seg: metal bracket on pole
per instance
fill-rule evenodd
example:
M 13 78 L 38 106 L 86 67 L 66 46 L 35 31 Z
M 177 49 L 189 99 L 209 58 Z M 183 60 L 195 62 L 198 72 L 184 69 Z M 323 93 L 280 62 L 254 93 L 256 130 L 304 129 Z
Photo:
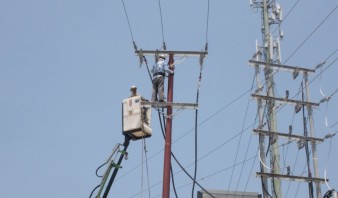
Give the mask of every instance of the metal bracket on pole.
M 143 62 L 144 58 L 143 60 L 143 54 L 142 49 L 140 49 L 138 54 L 140 62 L 140 68 L 142 66 Z
M 200 54 L 200 60 L 199 58 L 200 65 L 202 68 L 204 60 L 204 59 L 206 55 L 203 53 L 204 54 Z

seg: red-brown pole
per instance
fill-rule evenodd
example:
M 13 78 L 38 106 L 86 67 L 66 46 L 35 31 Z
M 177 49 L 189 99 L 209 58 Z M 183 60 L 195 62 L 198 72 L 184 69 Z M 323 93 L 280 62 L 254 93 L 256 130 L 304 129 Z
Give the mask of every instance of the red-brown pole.
M 169 198 L 170 196 L 170 179 L 171 159 L 171 144 L 172 120 L 172 116 L 171 118 L 172 112 L 172 107 L 168 105 L 167 110 L 166 128 L 165 133 L 166 136 L 165 141 L 164 161 L 163 180 L 163 185 L 162 198 Z M 173 85 L 174 79 L 173 75 L 170 74 L 168 78 L 168 87 L 167 102 L 173 102 Z M 173 54 L 169 54 L 169 68 L 173 70 L 174 70 L 174 68 L 170 66 L 174 63 L 174 59 Z

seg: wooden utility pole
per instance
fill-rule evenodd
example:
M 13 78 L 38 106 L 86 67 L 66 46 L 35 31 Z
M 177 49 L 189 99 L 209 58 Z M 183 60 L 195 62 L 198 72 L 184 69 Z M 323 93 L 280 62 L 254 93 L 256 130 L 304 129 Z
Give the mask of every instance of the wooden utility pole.
M 167 116 L 166 124 L 165 137 L 164 163 L 163 176 L 163 180 L 162 197 L 165 198 L 169 198 L 170 196 L 170 178 L 171 158 L 171 147 L 172 127 L 172 116 Z M 174 79 L 174 75 L 169 75 L 168 82 L 168 87 L 167 102 L 173 102 L 173 91 L 174 87 L 173 85 Z M 172 65 L 174 62 L 173 54 L 169 54 L 169 65 Z M 167 110 L 167 115 L 172 115 L 172 107 L 168 105 Z

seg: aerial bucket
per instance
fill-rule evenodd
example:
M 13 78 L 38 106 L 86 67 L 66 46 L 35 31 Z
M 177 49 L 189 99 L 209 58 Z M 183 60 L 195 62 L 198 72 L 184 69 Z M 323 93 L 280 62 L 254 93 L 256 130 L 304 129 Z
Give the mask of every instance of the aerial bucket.
M 122 108 L 123 118 L 122 126 L 123 130 L 123 134 L 129 136 L 134 140 L 150 137 L 152 134 L 152 130 L 150 125 L 151 119 L 151 109 L 149 105 L 149 107 L 142 105 L 141 104 L 142 97 L 140 96 L 134 96 L 123 100 Z

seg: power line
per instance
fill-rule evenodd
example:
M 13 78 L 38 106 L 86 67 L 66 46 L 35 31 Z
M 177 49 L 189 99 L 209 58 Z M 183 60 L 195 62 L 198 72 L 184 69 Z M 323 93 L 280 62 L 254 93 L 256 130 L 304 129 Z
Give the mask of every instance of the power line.
M 338 4 L 324 19 L 305 39 L 295 50 L 284 62 L 285 63 L 301 48 L 307 41 L 321 26 L 334 12 L 338 7 Z
M 206 33 L 206 42 L 205 51 L 209 50 L 208 49 L 208 36 L 209 22 L 209 16 L 210 4 L 210 0 L 208 0 L 207 11 L 207 18 Z
M 248 144 L 244 158 L 244 160 L 246 160 L 249 150 L 251 144 L 252 136 L 251 134 L 250 136 L 249 142 Z M 244 164 L 243 162 L 241 169 L 240 174 L 238 178 L 239 178 L 237 183 L 235 191 L 237 192 L 238 187 L 239 185 L 243 170 L 244 166 Z M 249 178 L 253 169 L 254 164 L 253 163 L 249 176 L 248 176 Z M 256 114 L 255 123 L 257 120 L 257 118 L 258 114 Z M 246 187 L 247 186 L 248 184 L 249 179 L 247 179 Z M 245 186 L 244 193 L 246 190 L 246 188 Z M 255 163 L 255 160 L 254 161 Z
M 242 137 L 242 133 L 241 133 L 238 144 L 237 143 L 237 148 L 235 156 L 234 164 L 236 163 L 239 151 L 239 150 L 241 143 Z M 250 97 L 249 100 L 248 100 L 245 114 L 244 119 L 242 126 L 242 131 L 243 131 L 245 124 L 247 116 L 250 103 Z M 231 187 L 232 180 L 234 169 L 232 169 L 232 170 L 229 183 L 228 188 L 228 192 L 230 189 L 230 185 Z M 251 87 L 251 92 L 252 90 L 254 85 L 255 77 L 255 73 L 254 76 Z
M 194 153 L 195 160 L 194 158 L 195 162 L 194 175 L 193 179 L 192 194 L 192 198 L 194 197 L 194 190 L 196 182 L 197 170 L 197 161 L 198 155 L 197 157 L 198 143 L 198 124 L 198 107 L 195 111 L 195 155 Z M 200 66 L 200 71 L 197 85 L 196 98 L 196 103 L 198 106 L 199 102 L 199 98 L 200 88 L 202 77 L 202 73 L 203 67 L 202 62 Z
M 166 50 L 166 46 L 164 36 L 163 20 L 162 13 L 162 12 L 160 0 L 158 0 L 159 9 L 161 22 L 162 36 L 163 45 L 163 49 Z
M 135 50 L 137 50 L 137 48 L 136 43 L 135 43 L 133 34 L 130 23 L 126 8 L 124 1 L 125 0 L 122 0 L 123 7 L 125 12 L 126 17 L 130 32 L 133 44 Z
M 215 175 L 219 174 L 230 169 L 231 169 L 235 166 L 241 165 L 242 163 L 246 163 L 246 162 L 256 158 L 257 157 L 257 153 L 256 155 L 251 157 L 247 159 L 237 163 L 237 164 L 231 166 L 217 171 L 200 179 L 201 180 L 203 180 Z

